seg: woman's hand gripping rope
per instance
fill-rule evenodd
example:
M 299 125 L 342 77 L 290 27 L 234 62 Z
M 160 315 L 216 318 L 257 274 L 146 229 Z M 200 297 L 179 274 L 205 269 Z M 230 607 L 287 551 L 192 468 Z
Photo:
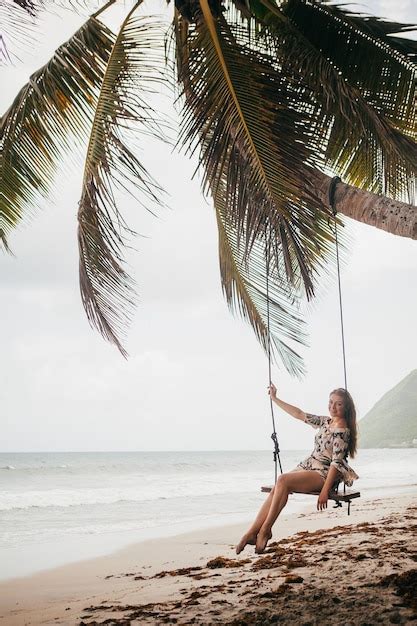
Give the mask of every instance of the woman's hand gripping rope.
M 273 383 L 271 383 L 268 388 L 268 392 L 272 400 L 276 399 L 277 388 L 276 387 Z

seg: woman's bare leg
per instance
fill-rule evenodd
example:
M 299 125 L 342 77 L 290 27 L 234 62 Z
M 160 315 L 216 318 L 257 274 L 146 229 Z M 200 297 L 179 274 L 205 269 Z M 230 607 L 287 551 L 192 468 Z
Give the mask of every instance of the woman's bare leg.
M 276 487 L 275 485 L 269 494 L 267 498 L 261 507 L 254 521 L 248 530 L 244 535 L 236 547 L 236 553 L 239 554 L 244 548 L 247 544 L 255 545 L 256 541 L 257 535 L 268 515 L 274 494 Z M 294 470 L 290 473 L 301 471 L 299 470 Z M 269 538 L 272 536 L 271 533 Z
M 304 493 L 312 491 L 320 491 L 324 483 L 324 479 L 317 471 L 311 470 L 299 470 L 301 471 L 290 472 L 282 475 L 278 478 L 267 514 L 258 532 L 256 542 L 256 553 L 262 553 L 265 549 L 267 543 L 271 536 L 271 529 L 278 516 L 286 504 L 290 493 Z M 260 519 L 260 512 L 258 516 Z
M 236 553 L 239 554 L 244 548 L 247 544 L 255 545 L 258 532 L 267 518 L 272 501 L 275 489 L 275 487 L 273 487 L 267 498 L 261 507 L 254 521 L 246 533 L 245 533 L 236 547 Z

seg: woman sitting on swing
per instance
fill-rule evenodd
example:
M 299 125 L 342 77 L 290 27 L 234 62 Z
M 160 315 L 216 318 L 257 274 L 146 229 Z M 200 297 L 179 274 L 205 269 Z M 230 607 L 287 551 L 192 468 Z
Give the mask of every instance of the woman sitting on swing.
M 293 417 L 309 424 L 314 428 L 319 429 L 315 437 L 315 443 L 313 453 L 293 470 L 280 476 L 250 528 L 240 541 L 236 548 L 237 555 L 241 552 L 247 544 L 256 545 L 255 553 L 262 553 L 272 535 L 272 526 L 287 502 L 290 493 L 300 493 L 319 492 L 317 510 L 327 509 L 329 493 L 334 485 L 342 480 L 349 487 L 358 476 L 346 461 L 347 455 L 354 456 L 356 452 L 357 434 L 355 406 L 351 396 L 347 390 L 340 388 L 331 392 L 328 406 L 330 417 L 321 417 L 305 413 L 300 409 L 283 401 L 276 396 L 276 388 L 272 383 L 268 390 L 272 400 L 282 409 Z

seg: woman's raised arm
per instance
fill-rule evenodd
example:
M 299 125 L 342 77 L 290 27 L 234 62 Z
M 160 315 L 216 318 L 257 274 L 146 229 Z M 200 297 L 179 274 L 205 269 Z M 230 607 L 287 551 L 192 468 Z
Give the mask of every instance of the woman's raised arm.
M 276 394 L 277 388 L 271 383 L 269 389 L 269 393 L 272 400 L 276 404 L 282 409 L 293 417 L 302 421 L 306 421 L 306 413 L 299 408 L 285 402 L 278 398 Z

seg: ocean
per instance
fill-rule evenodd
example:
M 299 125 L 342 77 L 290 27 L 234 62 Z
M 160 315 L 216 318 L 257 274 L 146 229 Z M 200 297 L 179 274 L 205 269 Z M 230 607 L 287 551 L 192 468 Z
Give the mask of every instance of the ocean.
M 0 579 L 26 575 L 65 563 L 100 556 L 147 538 L 164 537 L 211 526 L 245 522 L 252 518 L 265 497 L 260 491 L 260 486 L 273 484 L 274 470 L 271 451 L 188 451 L 181 452 L 0 453 Z M 361 477 L 354 485 L 367 497 L 380 497 L 386 494 L 415 490 L 417 482 L 417 448 L 412 449 L 362 450 L 351 464 Z M 286 510 L 291 513 L 315 505 L 313 498 L 301 494 L 292 496 Z M 281 454 L 284 471 L 291 469 L 311 451 L 290 451 Z

